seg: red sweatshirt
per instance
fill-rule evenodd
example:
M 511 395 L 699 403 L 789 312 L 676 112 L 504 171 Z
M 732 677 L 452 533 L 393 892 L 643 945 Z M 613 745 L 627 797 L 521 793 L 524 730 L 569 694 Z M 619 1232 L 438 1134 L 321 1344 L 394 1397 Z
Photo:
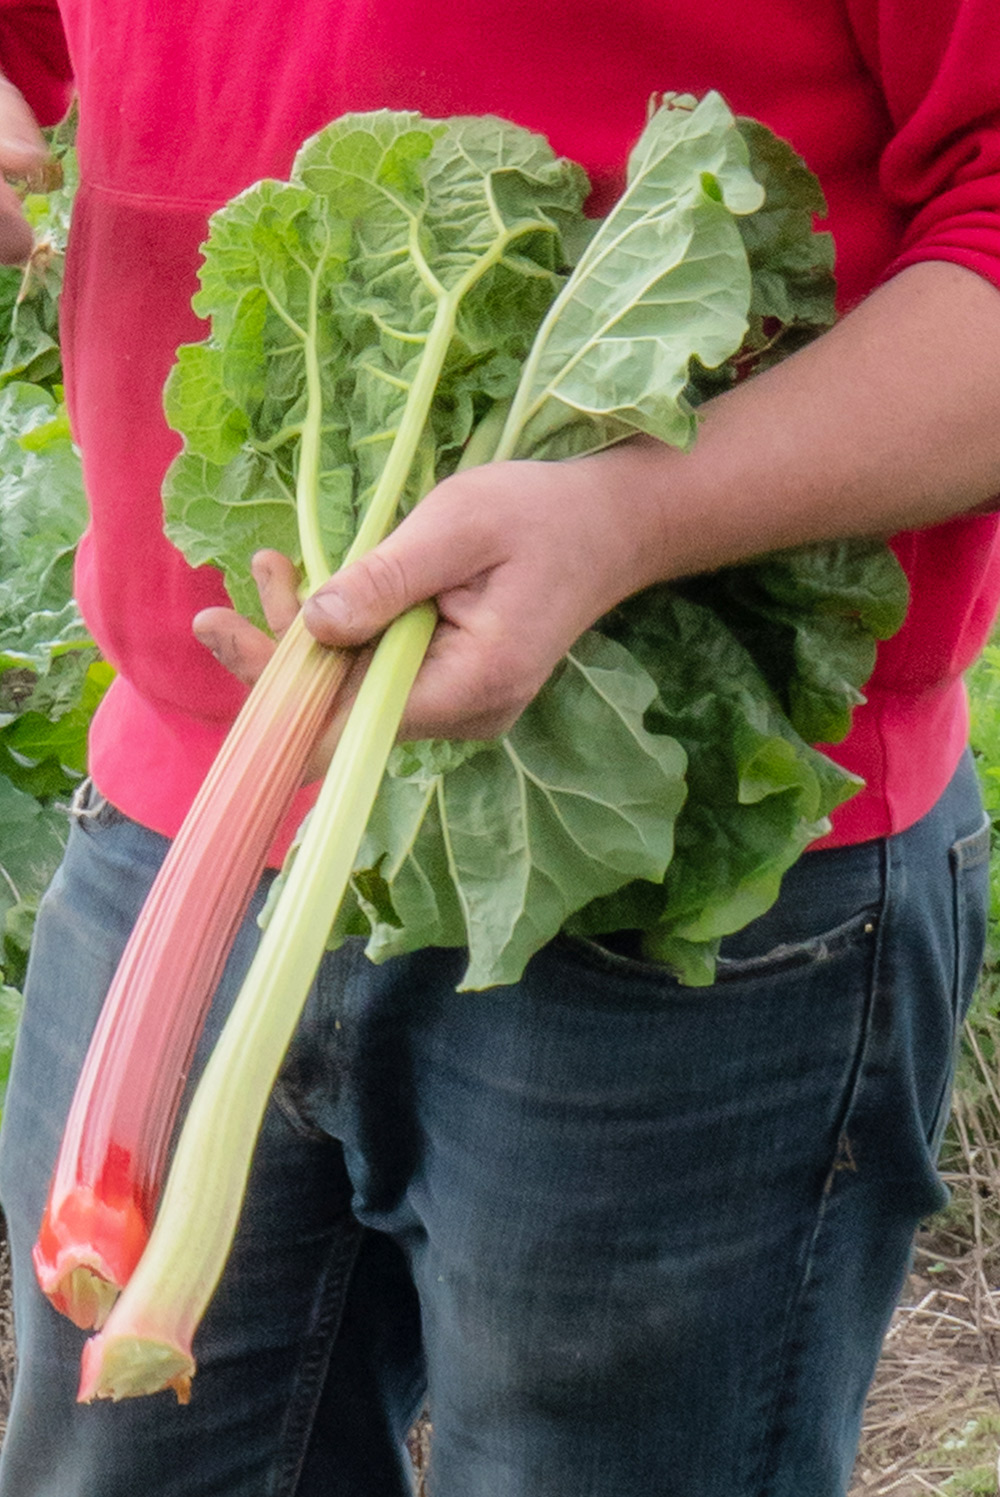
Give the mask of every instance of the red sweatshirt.
M 1000 33 L 993 0 L 621 0 L 463 0 L 462 5 L 428 6 L 425 0 L 176 0 L 62 1 L 62 14 L 80 100 L 80 182 L 63 303 L 64 343 L 73 422 L 83 455 L 93 520 L 79 551 L 78 593 L 89 627 L 120 673 L 94 723 L 90 763 L 102 792 L 139 822 L 174 834 L 244 692 L 191 636 L 190 619 L 199 608 L 225 600 L 219 576 L 209 567 L 192 571 L 162 535 L 159 491 L 164 470 L 179 446 L 161 415 L 161 390 L 178 344 L 205 335 L 190 306 L 208 213 L 262 175 L 286 176 L 298 142 L 340 112 L 389 106 L 434 114 L 496 112 L 542 132 L 592 175 L 595 211 L 612 201 L 652 92 L 719 90 L 736 111 L 757 116 L 790 140 L 820 177 L 828 199 L 842 305 L 848 307 L 894 270 L 924 259 L 954 260 L 1000 285 Z M 990 514 L 899 537 L 894 544 L 910 578 L 914 599 L 903 631 L 884 647 L 850 737 L 833 755 L 866 778 L 867 788 L 839 812 L 832 841 L 854 841 L 903 829 L 930 807 L 948 780 L 966 739 L 966 706 L 960 675 L 984 641 L 1000 594 L 997 518 Z M 47 119 L 62 108 L 67 69 L 50 0 L 0 0 L 0 63 Z

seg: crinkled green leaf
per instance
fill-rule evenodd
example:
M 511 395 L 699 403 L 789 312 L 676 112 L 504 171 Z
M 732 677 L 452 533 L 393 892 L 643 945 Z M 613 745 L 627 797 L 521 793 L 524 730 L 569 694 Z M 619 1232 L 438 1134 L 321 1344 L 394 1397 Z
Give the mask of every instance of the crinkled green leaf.
M 744 567 L 729 569 L 685 586 L 685 594 L 711 607 L 748 650 L 798 732 L 809 743 L 836 743 L 849 732 L 852 710 L 864 700 L 862 690 L 874 667 L 876 642 L 894 634 L 902 624 L 908 603 L 908 583 L 892 551 L 878 540 L 850 539 L 781 552 Z
M 165 476 L 165 532 L 194 565 L 212 563 L 222 570 L 234 605 L 260 620 L 259 604 L 248 565 L 256 547 L 273 544 L 300 561 L 295 496 L 299 445 L 306 408 L 307 346 L 314 350 L 328 414 L 322 435 L 318 487 L 323 502 L 320 530 L 331 565 L 340 559 L 354 529 L 353 494 L 340 387 L 347 365 L 347 352 L 332 335 L 333 306 L 351 243 L 349 226 L 330 215 L 325 204 L 302 186 L 265 181 L 246 190 L 212 217 L 195 307 L 213 322 L 207 342 L 182 347 L 164 393 L 167 420 L 184 435 L 185 448 Z
M 59 419 L 59 407 L 50 392 L 35 386 L 12 382 L 0 391 L 0 670 L 14 665 L 44 672 L 56 653 L 87 644 L 89 638 L 71 598 L 73 554 L 87 517 L 79 459 Z M 42 442 L 30 440 L 39 431 L 47 433 Z
M 0 970 L 0 1119 L 2 1116 L 14 1047 L 23 1005 L 23 997 L 19 989 L 3 981 L 4 972 Z
M 655 112 L 630 158 L 627 190 L 590 241 L 536 340 L 510 418 L 517 437 L 506 444 L 514 455 L 545 455 L 560 435 L 559 455 L 566 455 L 566 427 L 577 431 L 580 451 L 599 445 L 586 430 L 594 422 L 602 438 L 639 430 L 683 446 L 693 437 L 694 417 L 684 398 L 692 358 L 714 368 L 739 349 L 746 331 L 751 288 L 749 266 L 735 217 L 758 209 L 764 196 L 749 171 L 747 150 L 732 115 L 718 95 L 710 94 L 693 109 L 690 101 L 678 101 Z
M 636 877 L 661 878 L 671 859 L 674 821 L 684 797 L 684 755 L 672 737 L 648 732 L 643 719 L 656 694 L 651 679 L 624 650 L 595 634 L 586 634 L 508 735 L 481 749 L 444 774 L 430 775 L 422 763 L 410 779 L 387 778 L 361 851 L 356 886 L 374 928 L 368 951 L 377 960 L 427 943 L 469 946 L 469 967 L 462 985 L 475 988 L 516 980 L 529 956 L 554 935 L 579 905 Z
M 47 886 L 61 858 L 65 839 L 66 825 L 65 811 L 42 804 L 32 796 L 16 788 L 0 774 L 0 921 L 20 902 L 39 896 Z
M 740 119 L 737 124 L 749 151 L 751 172 L 764 188 L 765 200 L 756 212 L 740 216 L 736 222 L 746 250 L 751 274 L 751 296 L 748 331 L 738 354 L 717 369 L 707 369 L 699 360 L 693 364 L 687 397 L 696 405 L 734 384 L 737 379 L 768 368 L 828 328 L 836 318 L 833 236 L 815 231 L 815 220 L 826 215 L 826 204 L 818 181 L 791 146 L 756 120 Z
M 184 430 L 189 455 L 201 457 L 217 467 L 223 467 L 239 453 L 249 433 L 249 423 L 246 415 L 235 402 L 225 387 L 222 349 L 212 343 L 181 346 L 177 353 L 177 363 L 165 391 L 165 411 L 171 424 Z
M 350 217 L 357 241 L 343 295 L 342 334 L 356 352 L 350 426 L 362 498 L 370 493 L 381 474 L 424 357 L 428 337 L 443 298 L 466 289 L 455 305 L 449 352 L 440 375 L 432 414 L 436 451 L 430 474 L 444 477 L 487 401 L 514 390 L 513 369 L 526 355 L 538 325 L 559 287 L 558 271 L 564 259 L 559 230 L 575 215 L 579 218 L 587 184 L 580 168 L 556 156 L 542 138 L 499 119 L 468 118 L 439 122 L 385 111 L 371 115 L 348 115 L 306 143 L 296 160 L 294 174 L 328 201 L 330 212 Z M 418 477 L 402 498 L 403 512 L 422 490 Z
M 45 691 L 50 677 L 43 677 L 26 700 L 18 713 L 0 727 L 0 771 L 14 784 L 40 798 L 69 795 L 86 770 L 88 728 L 94 712 L 113 676 L 112 668 L 104 662 L 91 660 L 82 678 L 74 681 L 75 693 L 68 702 L 61 699 L 65 690 L 55 693 Z M 0 702 L 3 697 L 4 678 L 0 675 Z
M 254 552 L 264 546 L 273 547 L 298 560 L 300 555 L 293 493 L 273 462 L 255 452 L 242 449 L 229 463 L 221 467 L 191 453 L 181 453 L 168 470 L 163 489 L 166 514 L 165 533 L 193 566 L 212 564 L 220 568 L 235 608 L 260 622 L 262 618 L 257 590 L 250 574 L 250 561 Z
M 818 180 L 790 145 L 757 121 L 741 118 L 737 124 L 749 150 L 752 173 L 766 191 L 761 209 L 738 220 L 752 275 L 751 313 L 761 320 L 773 318 L 785 325 L 804 324 L 817 328 L 828 326 L 834 319 L 834 244 L 829 232 L 815 232 L 814 219 L 825 217 L 827 207 Z
M 400 513 L 456 463 L 475 421 L 498 392 L 510 393 L 516 367 L 557 287 L 558 223 L 581 203 L 586 184 L 578 168 L 558 159 L 541 139 L 500 121 L 429 122 L 416 115 L 385 112 L 340 119 L 306 143 L 296 159 L 293 183 L 263 182 L 247 190 L 213 217 L 195 308 L 213 321 L 208 342 L 182 351 L 165 393 L 168 419 L 185 437 L 185 450 L 168 474 L 164 492 L 168 535 L 195 565 L 210 561 L 222 569 L 235 606 L 260 617 L 247 563 L 256 544 L 275 544 L 299 561 L 303 551 L 293 535 L 299 445 L 307 408 L 307 359 L 317 357 L 323 413 L 319 489 L 320 524 L 330 565 L 337 564 L 393 447 L 415 381 L 425 365 L 428 334 L 446 294 L 457 292 L 430 428 L 403 478 L 397 506 Z M 227 516 L 212 514 L 213 496 Z
M 27 267 L 0 269 L 0 325 L 4 330 L 0 363 L 0 384 L 15 380 L 51 386 L 62 379 L 58 321 L 58 303 L 72 202 L 77 183 L 76 158 L 72 146 L 56 145 L 58 160 L 57 184 L 48 192 L 30 192 L 23 200 L 25 214 L 35 234 L 35 246 Z
M 659 696 L 649 716 L 650 727 L 676 736 L 688 756 L 688 798 L 676 824 L 674 857 L 663 885 L 634 884 L 608 899 L 596 901 L 571 921 L 568 928 L 584 935 L 629 928 L 646 931 L 649 952 L 679 968 L 690 983 L 708 980 L 719 939 L 765 911 L 777 896 L 782 875 L 809 842 L 826 830 L 828 813 L 857 790 L 857 781 L 800 739 L 747 653 L 714 612 L 658 587 L 623 606 L 605 625 L 641 661 L 656 683 Z

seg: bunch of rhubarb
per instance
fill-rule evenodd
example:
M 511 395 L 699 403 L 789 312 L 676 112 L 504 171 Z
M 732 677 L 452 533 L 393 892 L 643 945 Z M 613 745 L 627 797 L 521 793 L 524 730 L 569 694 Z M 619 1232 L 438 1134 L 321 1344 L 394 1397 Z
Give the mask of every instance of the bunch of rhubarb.
M 770 905 L 785 870 L 856 783 L 809 745 L 842 737 L 873 661 L 874 643 L 902 621 L 906 585 L 888 550 L 858 542 L 786 554 L 685 589 L 651 588 L 582 637 L 513 729 L 496 743 L 394 745 L 407 695 L 434 628 L 428 605 L 397 620 L 379 643 L 306 828 L 278 886 L 255 958 L 181 1130 L 156 1222 L 149 1231 L 178 1090 L 230 932 L 243 910 L 269 839 L 204 878 L 193 871 L 216 802 L 220 826 L 246 814 L 229 804 L 223 763 L 182 832 L 169 880 L 153 892 L 102 1019 L 72 1113 L 37 1254 L 44 1287 L 81 1323 L 104 1325 L 85 1350 L 80 1398 L 119 1397 L 172 1385 L 184 1397 L 195 1366 L 191 1340 L 225 1265 L 266 1100 L 326 945 L 362 933 L 374 961 L 433 943 L 469 949 L 468 988 L 508 983 L 557 931 L 644 930 L 649 951 L 690 983 L 710 981 L 719 940 Z M 663 100 L 633 150 L 622 197 L 602 222 L 585 219 L 586 177 L 538 137 L 497 119 L 432 120 L 391 112 L 343 117 L 303 145 L 288 183 L 258 183 L 213 217 L 196 309 L 212 319 L 209 339 L 181 350 L 167 393 L 167 414 L 186 442 L 164 486 L 168 532 L 193 562 L 220 565 L 237 607 L 256 613 L 248 559 L 261 544 L 280 547 L 303 563 L 309 588 L 372 545 L 436 483 L 461 465 L 509 458 L 570 459 L 642 432 L 681 446 L 694 438 L 697 402 L 825 326 L 833 318 L 830 240 L 812 231 L 823 198 L 791 149 L 711 96 Z M 191 945 L 185 898 L 210 908 L 226 884 L 227 918 L 211 928 L 175 1014 L 155 1019 L 158 952 Z M 328 675 L 305 739 L 326 721 L 339 663 L 309 661 L 272 674 Z M 249 743 L 273 711 L 255 691 L 237 730 L 265 762 L 274 745 Z

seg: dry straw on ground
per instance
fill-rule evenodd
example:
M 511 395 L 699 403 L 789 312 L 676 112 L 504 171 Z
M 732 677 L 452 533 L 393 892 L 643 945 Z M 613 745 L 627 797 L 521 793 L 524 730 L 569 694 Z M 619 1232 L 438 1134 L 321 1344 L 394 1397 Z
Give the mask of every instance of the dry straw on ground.
M 992 1053 L 1000 1028 L 994 1021 L 966 1030 L 967 1061 L 946 1149 L 943 1174 L 953 1193 L 951 1208 L 919 1237 L 911 1279 L 888 1334 L 866 1413 L 865 1431 L 850 1497 L 959 1497 L 959 1493 L 993 1497 L 1000 1492 L 997 1451 L 1000 1446 L 1000 1092 Z

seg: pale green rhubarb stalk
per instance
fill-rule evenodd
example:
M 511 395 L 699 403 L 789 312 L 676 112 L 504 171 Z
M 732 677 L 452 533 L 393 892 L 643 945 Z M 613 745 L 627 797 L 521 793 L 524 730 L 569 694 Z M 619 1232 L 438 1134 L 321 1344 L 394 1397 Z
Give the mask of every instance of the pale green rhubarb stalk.
M 235 1231 L 252 1154 L 267 1100 L 323 953 L 330 926 L 344 894 L 409 691 L 435 626 L 433 607 L 421 605 L 392 624 L 375 652 L 286 881 L 233 1009 L 205 1069 L 181 1131 L 157 1219 L 143 1256 L 101 1331 L 85 1344 L 78 1399 L 120 1398 L 172 1387 L 185 1403 L 195 1366 L 191 1340 L 222 1272 Z
M 139 1259 L 151 1228 L 185 1081 L 212 995 L 265 864 L 267 853 L 301 783 L 308 760 L 326 726 L 350 657 L 321 647 L 306 630 L 300 614 L 287 631 L 236 720 L 156 878 L 122 956 L 95 1030 L 68 1116 L 33 1257 L 38 1282 L 54 1306 L 82 1328 L 99 1327 Z M 298 524 L 308 584 L 313 589 L 330 575 L 317 522 L 321 397 L 314 338 L 307 350 L 308 407 L 302 428 L 297 500 Z

